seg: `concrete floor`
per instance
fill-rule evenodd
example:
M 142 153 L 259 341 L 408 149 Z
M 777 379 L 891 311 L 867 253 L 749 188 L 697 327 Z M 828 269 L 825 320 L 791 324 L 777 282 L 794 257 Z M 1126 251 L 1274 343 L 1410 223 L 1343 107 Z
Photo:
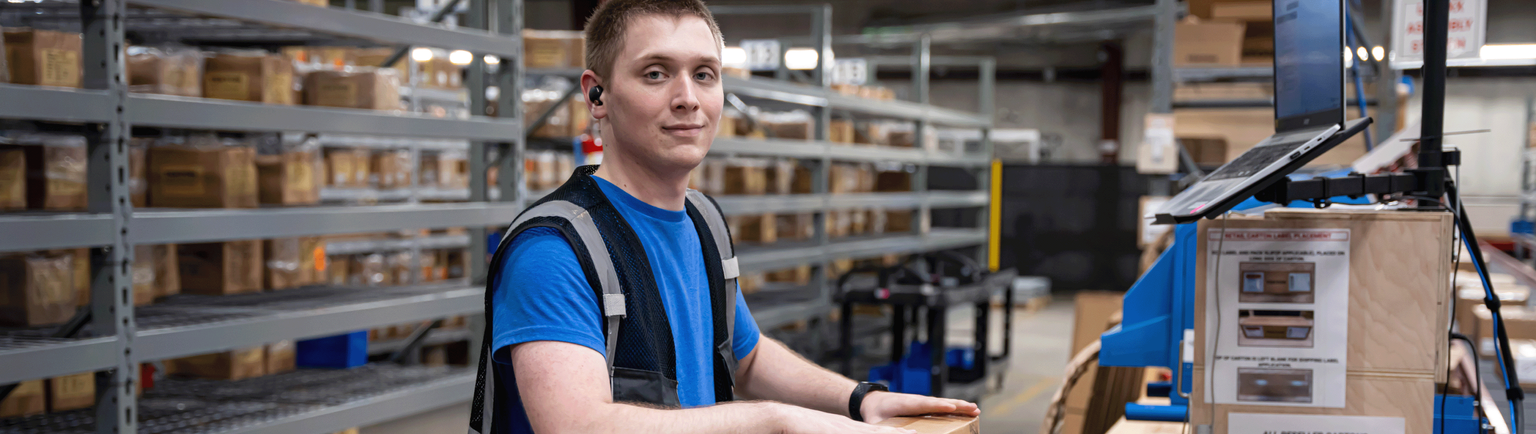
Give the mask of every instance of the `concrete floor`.
M 1044 309 L 1026 314 L 1021 309 L 1015 317 L 1012 332 L 1007 335 L 1013 339 L 1011 363 L 1003 387 L 982 401 L 981 433 L 993 434 L 1037 433 L 1050 400 L 1058 387 L 1068 358 L 1073 324 L 1073 306 L 1070 298 L 1057 298 Z M 462 434 L 468 421 L 468 405 L 457 405 L 362 429 L 360 434 Z M 952 314 L 949 341 L 958 344 L 972 340 L 973 317 L 957 312 Z M 1001 325 L 1001 315 L 992 315 L 997 325 Z M 994 348 L 999 348 L 1001 341 L 994 341 Z

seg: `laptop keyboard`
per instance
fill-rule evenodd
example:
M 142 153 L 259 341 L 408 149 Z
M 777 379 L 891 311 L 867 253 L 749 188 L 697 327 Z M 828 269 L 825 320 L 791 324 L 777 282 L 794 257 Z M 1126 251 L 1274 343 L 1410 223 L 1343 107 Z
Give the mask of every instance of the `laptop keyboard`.
M 1305 139 L 1286 143 L 1257 147 L 1246 152 L 1234 160 L 1224 165 L 1207 176 L 1205 180 L 1216 180 L 1240 178 L 1247 178 L 1262 170 L 1283 156 L 1299 148 L 1306 143 Z

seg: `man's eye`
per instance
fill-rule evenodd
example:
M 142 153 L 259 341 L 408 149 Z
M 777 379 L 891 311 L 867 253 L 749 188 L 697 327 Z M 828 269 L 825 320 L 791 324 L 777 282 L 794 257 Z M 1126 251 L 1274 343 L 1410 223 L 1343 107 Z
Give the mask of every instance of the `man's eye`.
M 658 80 L 662 78 L 663 74 L 658 71 L 651 71 L 646 74 L 646 78 L 654 80 Z
M 707 72 L 700 72 L 695 75 L 696 80 L 704 81 L 708 80 L 712 78 L 711 74 Z

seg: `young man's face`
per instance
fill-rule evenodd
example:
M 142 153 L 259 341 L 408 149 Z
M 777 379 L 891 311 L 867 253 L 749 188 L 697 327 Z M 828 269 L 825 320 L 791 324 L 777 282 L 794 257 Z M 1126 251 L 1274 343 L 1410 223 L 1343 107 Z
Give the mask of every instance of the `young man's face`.
M 723 104 L 723 93 L 720 75 L 719 47 L 705 20 L 691 16 L 676 17 L 652 15 L 637 18 L 630 23 L 610 73 L 603 81 L 603 106 L 594 107 L 594 116 L 607 119 L 610 129 L 603 131 L 606 140 L 616 141 L 623 154 L 641 164 L 657 165 L 669 169 L 689 170 L 701 162 L 716 132 Z

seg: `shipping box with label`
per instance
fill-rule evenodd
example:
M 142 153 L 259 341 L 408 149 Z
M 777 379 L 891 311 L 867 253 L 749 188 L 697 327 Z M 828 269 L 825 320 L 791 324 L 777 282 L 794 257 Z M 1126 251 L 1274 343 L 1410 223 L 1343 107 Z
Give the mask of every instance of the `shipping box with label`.
M 156 147 L 149 150 L 150 205 L 156 207 L 189 208 L 253 208 L 258 206 L 258 187 L 253 148 L 237 147 Z
M 95 374 L 91 372 L 82 373 L 52 378 L 47 380 L 47 389 L 50 412 L 61 412 L 92 407 L 95 403 Z
M 182 292 L 191 294 L 222 295 L 262 291 L 262 270 L 262 240 L 242 240 L 211 243 L 181 244 L 177 246 Z
M 304 86 L 306 105 L 317 106 L 394 111 L 402 109 L 399 93 L 400 79 L 392 69 L 363 68 L 349 69 L 344 71 L 328 70 L 313 71 L 306 76 Z
M 165 364 L 169 374 L 190 377 L 224 380 L 238 380 L 266 375 L 266 346 L 255 347 L 167 360 Z
M 0 400 L 0 418 L 11 418 L 35 415 L 45 413 L 47 401 L 45 391 L 44 380 L 32 380 L 18 383 L 10 394 Z
M 130 47 L 127 58 L 127 67 L 129 74 L 129 90 L 133 92 L 195 97 L 201 97 L 203 85 L 203 59 L 201 53 L 195 49 L 186 48 Z
M 81 64 L 82 42 L 80 34 L 22 28 L 4 30 L 4 50 L 11 83 L 33 85 L 80 88 L 82 83 Z
M 220 53 L 206 59 L 204 65 L 203 88 L 203 97 L 286 105 L 294 105 L 294 71 L 289 60 L 279 55 L 272 55 L 256 52 L 248 53 Z
M 1216 434 L 1226 433 L 1230 413 L 1295 414 L 1408 418 L 1408 434 L 1429 434 L 1435 383 L 1444 379 L 1447 340 L 1451 231 L 1450 214 L 1386 211 L 1277 209 L 1260 216 L 1201 222 L 1200 259 L 1197 265 L 1195 328 L 1197 346 L 1191 424 L 1210 424 L 1214 399 Z

